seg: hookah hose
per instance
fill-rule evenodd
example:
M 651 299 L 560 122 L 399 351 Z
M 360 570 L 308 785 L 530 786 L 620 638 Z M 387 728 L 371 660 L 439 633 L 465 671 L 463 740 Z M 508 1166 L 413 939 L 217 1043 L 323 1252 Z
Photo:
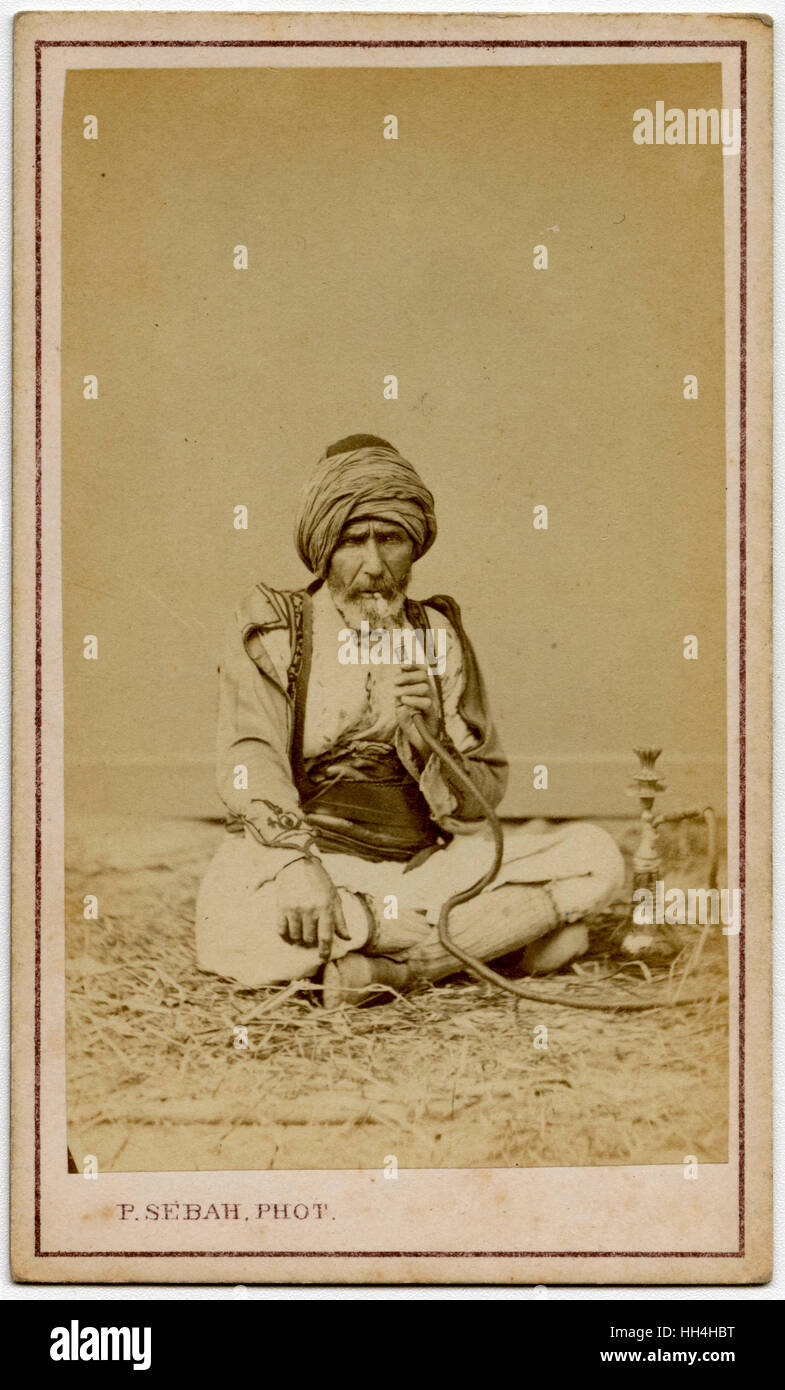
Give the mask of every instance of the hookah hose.
M 493 808 L 467 776 L 459 764 L 426 727 L 419 713 L 412 713 L 411 723 L 419 737 L 449 772 L 451 779 L 477 802 L 492 833 L 494 844 L 493 859 L 488 869 L 473 885 L 447 898 L 441 907 L 437 927 L 440 944 L 477 977 L 517 997 L 543 1004 L 553 1004 L 565 1007 L 594 1010 L 620 1009 L 627 1011 L 637 1011 L 702 1002 L 715 995 L 683 996 L 673 1000 L 655 1001 L 584 1000 L 550 997 L 523 987 L 515 981 L 507 979 L 457 945 L 449 933 L 449 914 L 455 907 L 476 897 L 496 876 L 502 863 L 504 843 L 502 826 Z

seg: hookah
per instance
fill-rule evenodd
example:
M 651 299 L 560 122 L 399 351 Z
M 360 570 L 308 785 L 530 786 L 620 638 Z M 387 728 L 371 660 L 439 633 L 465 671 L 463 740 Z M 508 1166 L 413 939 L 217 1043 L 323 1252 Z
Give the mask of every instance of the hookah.
M 662 865 L 657 831 L 660 826 L 667 823 L 683 823 L 690 820 L 703 820 L 707 827 L 708 886 L 716 889 L 718 860 L 716 816 L 712 807 L 676 811 L 653 816 L 653 805 L 656 794 L 666 790 L 668 786 L 660 777 L 655 765 L 662 749 L 634 748 L 640 766 L 627 793 L 628 796 L 638 796 L 640 803 L 641 838 L 633 858 L 633 897 L 637 889 L 647 889 L 654 899 L 662 871 Z M 651 935 L 636 929 L 630 919 L 628 931 L 621 943 L 621 949 L 625 954 L 634 955 L 652 941 Z
M 701 1002 L 711 996 L 683 996 L 680 991 L 672 1000 L 597 1000 L 549 997 L 505 977 L 458 946 L 449 932 L 449 916 L 455 907 L 474 898 L 497 876 L 503 858 L 503 829 L 495 811 L 471 782 L 455 759 L 428 730 L 419 714 L 413 714 L 412 721 L 421 740 L 439 759 L 457 784 L 470 794 L 479 805 L 492 833 L 494 848 L 493 860 L 484 874 L 470 887 L 446 899 L 441 908 L 437 925 L 440 944 L 475 976 L 516 997 L 544 1004 L 553 1004 L 579 1009 L 637 1011 Z M 711 807 L 653 816 L 655 794 L 666 789 L 654 768 L 660 749 L 635 749 L 640 765 L 631 794 L 638 794 L 641 806 L 641 838 L 634 859 L 634 887 L 653 887 L 659 875 L 661 865 L 657 835 L 657 828 L 666 822 L 704 819 L 709 833 L 709 883 L 716 887 L 717 867 L 716 817 Z M 706 927 L 693 955 L 696 961 L 706 935 Z

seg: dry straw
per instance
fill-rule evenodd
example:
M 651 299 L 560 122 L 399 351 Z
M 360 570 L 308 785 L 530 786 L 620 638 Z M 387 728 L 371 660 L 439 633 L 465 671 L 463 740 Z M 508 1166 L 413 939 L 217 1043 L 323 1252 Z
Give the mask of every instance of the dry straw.
M 663 964 L 623 962 L 618 958 L 619 911 L 593 920 L 593 955 L 537 987 L 557 999 L 599 991 L 604 998 L 674 997 L 690 968 L 690 989 L 699 981 L 704 1002 L 643 1013 L 586 1012 L 516 1000 L 463 975 L 374 1005 L 327 1014 L 316 1006 L 318 987 L 307 982 L 250 992 L 197 970 L 192 946 L 195 891 L 220 832 L 207 823 L 168 822 L 143 830 L 126 824 L 111 835 L 87 826 L 72 849 L 68 907 L 68 1093 L 71 1147 L 75 1154 L 95 1153 L 102 1168 L 380 1167 L 389 1152 L 404 1166 L 439 1166 L 681 1162 L 688 1153 L 704 1161 L 723 1161 L 727 1142 L 727 943 L 717 929 L 701 941 L 700 929 L 687 930 L 680 958 Z M 98 894 L 99 922 L 84 922 L 81 901 L 86 891 Z M 547 1027 L 547 1049 L 535 1048 L 535 1029 Z M 247 1048 L 235 1047 L 237 1027 L 247 1029 Z

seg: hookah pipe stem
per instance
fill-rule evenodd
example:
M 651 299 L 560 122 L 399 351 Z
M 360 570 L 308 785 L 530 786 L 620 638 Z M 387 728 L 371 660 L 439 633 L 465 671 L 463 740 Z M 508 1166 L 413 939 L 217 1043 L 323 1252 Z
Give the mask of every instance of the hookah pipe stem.
M 453 780 L 477 802 L 491 830 L 494 843 L 493 859 L 488 869 L 474 884 L 445 900 L 440 911 L 437 927 L 440 944 L 479 978 L 517 997 L 543 1004 L 553 1004 L 565 1007 L 594 1010 L 621 1009 L 627 1011 L 639 1011 L 668 1006 L 671 1001 L 626 1001 L 610 1000 L 605 1002 L 547 997 L 538 992 L 527 989 L 501 975 L 457 945 L 449 933 L 449 915 L 453 908 L 474 898 L 496 877 L 502 862 L 504 845 L 502 826 L 492 806 L 467 776 L 459 764 L 426 727 L 419 713 L 413 713 L 410 721 L 418 736 L 449 772 Z M 672 1003 L 687 1004 L 703 1000 L 706 996 L 680 998 Z

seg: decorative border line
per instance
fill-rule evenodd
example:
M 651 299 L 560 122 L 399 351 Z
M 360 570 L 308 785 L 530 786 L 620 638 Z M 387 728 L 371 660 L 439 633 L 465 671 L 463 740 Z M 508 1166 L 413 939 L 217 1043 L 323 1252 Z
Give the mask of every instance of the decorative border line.
M 35 812 L 34 1121 L 34 1256 L 42 1258 L 197 1258 L 422 1259 L 541 1258 L 740 1259 L 745 1255 L 745 1015 L 746 971 L 745 939 L 746 833 L 746 454 L 747 162 L 746 120 L 747 90 L 747 40 L 367 40 L 160 40 L 35 40 L 35 546 Z M 42 50 L 46 48 L 352 48 L 375 49 L 450 48 L 483 49 L 548 48 L 735 48 L 739 49 L 741 122 L 740 163 L 739 518 L 740 522 L 739 585 L 739 874 L 742 906 L 739 940 L 739 1146 L 739 1210 L 738 1251 L 257 1251 L 182 1250 L 178 1251 L 50 1251 L 41 1248 L 41 918 L 42 824 L 42 261 L 41 230 L 42 162 Z

